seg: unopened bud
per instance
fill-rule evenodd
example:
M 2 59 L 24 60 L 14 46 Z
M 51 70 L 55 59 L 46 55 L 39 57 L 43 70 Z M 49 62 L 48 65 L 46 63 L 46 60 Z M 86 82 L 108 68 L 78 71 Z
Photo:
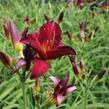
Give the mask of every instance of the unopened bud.
M 85 41 L 85 34 L 86 26 L 86 22 L 80 22 L 79 27 L 80 25 L 80 35 L 83 45 Z
M 63 20 L 64 16 L 64 11 L 63 11 L 59 14 L 58 21 L 60 24 Z
M 22 37 L 26 37 L 28 32 L 28 27 L 27 27 L 23 30 L 22 35 Z
M 82 71 L 85 67 L 84 61 L 82 59 L 80 62 L 80 67 Z
M 106 72 L 106 70 L 104 69 L 100 71 L 96 77 L 96 80 L 100 80 L 104 75 Z
M 0 59 L 2 63 L 8 67 L 12 67 L 11 66 L 13 62 L 13 59 L 7 54 L 4 53 L 0 51 Z
M 71 34 L 68 30 L 66 33 L 67 35 L 70 40 L 75 40 L 73 36 L 72 37 L 72 32 Z
M 84 2 L 86 1 L 83 0 L 77 0 L 77 4 L 81 9 L 84 5 Z
M 24 18 L 24 22 L 27 24 L 29 24 L 30 20 L 29 16 L 25 16 Z
M 88 35 L 88 41 L 91 41 L 92 36 L 92 32 L 91 31 Z
M 50 17 L 45 14 L 44 17 L 47 22 L 51 21 L 50 20 Z
M 6 37 L 10 37 L 12 41 L 12 43 L 14 47 L 17 51 L 22 51 L 23 49 L 23 47 L 21 43 L 20 44 L 21 35 L 19 34 L 17 29 L 16 26 L 13 21 L 9 20 L 9 22 L 8 20 L 5 26 L 4 25 L 4 30 L 6 34 L 6 35 L 10 35 Z
M 80 74 L 81 70 L 77 64 L 75 63 L 73 63 L 73 70 L 76 76 L 78 76 Z
M 11 37 L 6 24 L 5 26 L 4 24 L 4 33 L 7 39 L 11 39 Z

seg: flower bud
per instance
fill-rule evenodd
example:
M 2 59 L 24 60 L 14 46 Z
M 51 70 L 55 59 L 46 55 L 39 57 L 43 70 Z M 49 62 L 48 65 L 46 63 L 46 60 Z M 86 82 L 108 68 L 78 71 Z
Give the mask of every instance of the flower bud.
M 29 16 L 25 16 L 24 18 L 24 22 L 27 24 L 29 24 L 30 20 Z
M 60 24 L 63 20 L 64 16 L 64 11 L 63 11 L 59 14 L 58 21 Z
M 4 53 L 0 51 L 0 59 L 2 63 L 8 67 L 12 67 L 11 66 L 13 62 L 13 59 L 7 54 Z
M 16 26 L 13 21 L 7 21 L 6 25 L 4 26 L 4 30 L 7 37 L 11 38 L 12 42 L 13 45 L 16 51 L 21 52 L 23 49 L 23 45 L 20 43 L 21 35 L 19 34 L 17 29 Z
M 80 61 L 80 67 L 82 71 L 85 67 L 85 64 L 83 60 Z
M 104 75 L 106 72 L 105 68 L 104 70 L 103 68 L 98 74 L 96 77 L 96 80 L 100 80 Z
M 75 63 L 73 63 L 73 70 L 76 76 L 78 76 L 80 74 L 81 70 L 79 66 Z
M 86 26 L 86 22 L 80 22 L 79 27 L 80 25 L 80 37 L 83 44 L 84 44 L 85 40 L 85 34 Z
M 71 40 L 75 40 L 75 39 L 72 34 L 72 32 L 71 34 L 68 30 L 66 33 L 69 39 Z
M 50 21 L 49 15 L 48 17 L 45 13 L 44 17 L 47 22 Z

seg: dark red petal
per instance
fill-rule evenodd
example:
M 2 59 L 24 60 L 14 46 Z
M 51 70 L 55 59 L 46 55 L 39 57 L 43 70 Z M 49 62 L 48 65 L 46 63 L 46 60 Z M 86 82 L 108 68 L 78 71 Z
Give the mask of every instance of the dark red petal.
M 41 47 L 39 40 L 38 42 L 39 33 L 31 33 L 33 34 L 29 34 L 28 37 L 23 38 L 19 41 L 25 44 L 29 45 L 37 50 L 41 58 L 46 59 L 46 55 L 42 48 Z
M 28 35 L 28 37 L 25 37 L 20 40 L 20 42 L 24 43 L 25 44 L 33 46 L 32 43 L 33 43 L 37 42 L 39 34 L 40 33 L 35 32 L 33 33 Z
M 60 28 L 58 24 L 52 21 L 50 22 L 48 22 L 41 27 L 39 32 L 40 34 L 39 41 L 42 45 L 45 44 L 45 46 L 49 46 L 50 48 L 54 48 L 58 46 L 59 46 L 60 43 L 62 39 L 61 35 L 62 35 L 61 29 Z
M 76 54 L 75 50 L 72 48 L 68 46 L 60 46 L 62 47 L 58 47 L 56 50 L 48 51 L 47 54 L 47 59 L 53 59 L 66 55 L 71 56 L 69 55 L 73 56 L 77 55 Z
M 69 79 L 69 74 L 65 74 L 64 77 L 65 78 L 58 83 L 63 87 L 66 87 L 67 84 Z
M 63 94 L 66 89 L 66 85 L 67 85 L 69 79 L 69 75 L 67 74 L 65 74 L 64 79 L 60 81 L 59 81 L 54 90 L 54 93 L 57 94 Z
M 42 76 L 47 72 L 50 67 L 50 65 L 44 61 L 43 60 L 39 60 L 37 59 L 32 69 L 31 78 L 32 79 L 37 79 L 41 76 Z
M 25 65 L 26 65 L 26 61 L 22 58 L 21 57 L 18 61 L 14 70 L 13 73 L 17 72 L 19 69 Z

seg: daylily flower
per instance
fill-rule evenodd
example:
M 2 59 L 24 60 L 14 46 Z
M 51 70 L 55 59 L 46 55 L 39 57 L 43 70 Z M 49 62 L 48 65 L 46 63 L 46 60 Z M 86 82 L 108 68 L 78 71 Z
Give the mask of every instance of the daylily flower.
M 5 26 L 4 25 L 4 30 L 5 34 L 8 38 L 12 40 L 13 45 L 16 50 L 20 52 L 21 50 L 22 52 L 23 47 L 21 43 L 20 42 L 21 37 L 20 34 L 19 34 L 17 29 L 16 26 L 13 21 L 9 20 L 9 22 L 8 20 Z
M 69 94 L 75 90 L 76 89 L 78 88 L 74 85 L 71 85 L 67 86 L 68 80 L 69 80 L 69 76 L 70 75 L 66 74 L 63 80 L 59 80 L 59 79 L 53 76 L 52 76 L 49 78 L 53 81 L 54 87 L 53 99 L 51 100 L 54 100 L 56 104 L 56 106 L 59 106 L 64 100 L 64 96 L 68 95 Z
M 74 49 L 68 46 L 64 46 L 62 43 L 62 34 L 61 30 L 59 26 L 56 22 L 52 21 L 45 23 L 39 30 L 39 32 L 35 32 L 27 35 L 28 36 L 23 38 L 22 37 L 21 42 L 29 46 L 34 49 L 34 52 L 36 49 L 36 55 L 34 55 L 34 60 L 37 60 L 35 61 L 34 61 L 34 65 L 32 70 L 32 74 L 31 74 L 33 79 L 37 79 L 36 78 L 41 76 L 45 74 L 48 70 L 50 67 L 50 65 L 48 65 L 47 61 L 51 59 L 53 59 L 66 55 L 71 55 L 75 57 L 76 54 Z
M 5 53 L 0 51 L 0 59 L 2 63 L 8 67 L 10 67 L 12 65 L 13 61 L 12 57 Z

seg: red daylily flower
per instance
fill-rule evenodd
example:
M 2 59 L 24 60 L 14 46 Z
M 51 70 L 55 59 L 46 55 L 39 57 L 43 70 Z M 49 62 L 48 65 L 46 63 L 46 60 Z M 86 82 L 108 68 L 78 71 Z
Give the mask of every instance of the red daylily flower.
M 76 89 L 77 89 L 75 85 L 71 85 L 67 86 L 68 80 L 69 80 L 69 76 L 67 73 L 64 78 L 64 80 L 60 80 L 53 76 L 50 77 L 50 78 L 53 82 L 54 86 L 54 90 L 53 99 L 56 103 L 56 106 L 59 106 L 64 100 L 64 96 L 68 95 L 69 94 L 75 90 Z
M 62 34 L 61 30 L 59 26 L 56 22 L 53 21 L 49 22 L 48 22 L 43 25 L 39 30 L 39 32 L 35 32 L 27 35 L 28 36 L 23 38 L 22 37 L 21 42 L 27 45 L 32 47 L 33 48 L 37 51 L 36 57 L 34 58 L 39 59 L 41 60 L 41 64 L 43 68 L 42 62 L 47 67 L 45 71 L 44 69 L 45 72 L 42 73 L 40 72 L 41 70 L 38 70 L 38 67 L 40 67 L 40 69 L 42 69 L 39 63 L 38 65 L 36 60 L 35 62 L 35 65 L 33 67 L 34 70 L 32 70 L 32 76 L 33 74 L 35 78 L 36 77 L 39 75 L 41 76 L 47 72 L 47 69 L 49 69 L 49 64 L 48 66 L 46 62 L 44 61 L 48 60 L 53 59 L 60 57 L 64 55 L 70 55 L 75 56 L 76 54 L 75 50 L 72 48 L 68 46 L 64 46 L 62 43 Z M 37 68 L 34 67 L 37 66 Z M 39 74 L 41 73 L 41 75 Z

